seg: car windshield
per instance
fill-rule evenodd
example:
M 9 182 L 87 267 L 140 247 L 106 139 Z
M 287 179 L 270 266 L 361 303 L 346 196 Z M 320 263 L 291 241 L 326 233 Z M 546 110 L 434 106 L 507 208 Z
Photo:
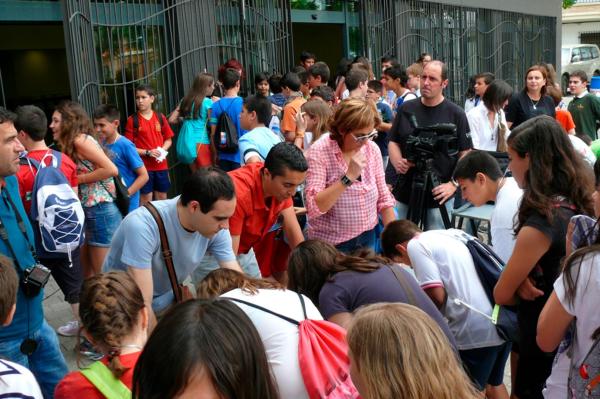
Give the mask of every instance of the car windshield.
M 562 51 L 561 61 L 562 65 L 567 65 L 571 60 L 571 49 L 569 48 L 563 48 Z

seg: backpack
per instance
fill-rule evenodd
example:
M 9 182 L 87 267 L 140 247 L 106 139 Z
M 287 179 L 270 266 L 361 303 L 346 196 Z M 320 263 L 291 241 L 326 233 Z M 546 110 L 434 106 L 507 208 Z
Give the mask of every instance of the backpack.
M 115 377 L 110 369 L 100 361 L 96 361 L 87 368 L 80 370 L 81 374 L 107 398 L 112 399 L 130 399 L 132 394 L 130 389 L 119 379 Z
M 138 135 L 139 131 L 139 115 L 136 111 L 132 116 L 133 128 L 133 132 L 134 138 Z M 163 115 L 159 112 L 155 112 L 156 115 L 159 121 L 159 122 L 161 129 L 161 133 L 164 129 L 164 122 Z
M 61 257 L 64 253 L 71 259 L 71 252 L 83 244 L 85 215 L 80 201 L 77 195 L 73 190 L 60 168 L 62 157 L 60 152 L 52 150 L 52 152 L 45 155 L 40 162 L 27 156 L 25 161 L 33 165 L 37 170 L 34 180 L 30 216 L 35 226 L 36 242 L 36 253 L 42 258 L 52 258 Z M 44 162 L 47 157 L 51 158 L 50 165 Z
M 473 260 L 474 266 L 485 293 L 493 308 L 492 315 L 488 316 L 496 328 L 499 336 L 506 341 L 514 342 L 518 342 L 519 338 L 519 331 L 516 306 L 504 306 L 495 304 L 493 293 L 494 288 L 504 268 L 505 264 L 494 252 L 489 246 L 478 239 L 458 229 L 450 229 L 446 231 L 454 237 L 465 244 Z
M 570 355 L 571 359 L 568 383 L 569 398 L 585 398 L 596 399 L 600 398 L 600 326 L 593 334 L 594 340 L 590 349 L 583 360 L 579 365 L 574 364 L 572 352 Z M 575 330 L 574 340 L 571 344 L 571 349 L 575 345 L 576 337 L 576 332 Z
M 227 112 L 236 100 L 234 99 L 226 110 L 223 110 L 219 117 L 214 135 L 212 139 L 214 144 L 218 151 L 226 153 L 236 153 L 238 150 L 238 132 L 235 124 Z
M 346 331 L 341 327 L 331 322 L 323 320 L 311 320 L 307 318 L 305 302 L 302 295 L 298 293 L 304 316 L 304 320 L 298 321 L 252 303 L 236 298 L 225 298 L 260 310 L 280 318 L 299 327 L 299 339 L 298 356 L 299 364 L 306 390 L 310 399 L 354 399 L 359 398 L 359 394 L 350 377 L 349 370 L 348 346 L 346 340 Z

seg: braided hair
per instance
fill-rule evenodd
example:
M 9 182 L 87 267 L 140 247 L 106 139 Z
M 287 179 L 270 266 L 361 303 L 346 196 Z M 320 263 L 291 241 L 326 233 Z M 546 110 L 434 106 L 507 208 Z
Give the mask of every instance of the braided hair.
M 121 364 L 119 357 L 123 338 L 131 334 L 139 320 L 140 312 L 144 307 L 144 302 L 142 294 L 136 283 L 127 272 L 109 272 L 96 275 L 84 281 L 81 292 L 79 314 L 83 327 L 99 348 L 106 354 L 108 361 L 108 366 L 116 378 L 120 378 L 127 369 Z

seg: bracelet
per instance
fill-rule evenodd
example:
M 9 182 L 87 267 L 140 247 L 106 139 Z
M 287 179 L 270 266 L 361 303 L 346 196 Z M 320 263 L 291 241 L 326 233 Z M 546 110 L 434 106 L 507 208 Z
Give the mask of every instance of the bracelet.
M 450 184 L 451 183 L 453 184 L 455 188 L 458 188 L 459 186 L 458 182 L 453 178 L 450 180 Z
M 296 130 L 296 138 L 304 138 L 305 134 L 305 131 L 301 130 Z

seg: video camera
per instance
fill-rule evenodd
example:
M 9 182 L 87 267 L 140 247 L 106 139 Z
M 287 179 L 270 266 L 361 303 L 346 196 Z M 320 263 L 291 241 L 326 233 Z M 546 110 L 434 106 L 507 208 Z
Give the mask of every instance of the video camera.
M 415 115 L 410 113 L 409 120 L 411 125 L 414 129 L 411 135 L 407 138 L 403 155 L 407 160 L 413 162 L 417 167 L 429 159 L 433 159 L 435 153 L 440 153 L 450 157 L 458 157 L 458 143 L 456 131 L 457 129 L 456 125 L 451 123 L 440 123 L 425 127 L 419 127 Z

